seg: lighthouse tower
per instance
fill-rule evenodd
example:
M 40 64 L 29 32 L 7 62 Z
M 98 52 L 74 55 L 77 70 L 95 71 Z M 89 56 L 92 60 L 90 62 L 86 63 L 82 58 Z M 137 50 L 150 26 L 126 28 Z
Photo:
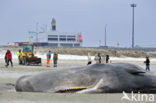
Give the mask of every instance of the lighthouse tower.
M 54 18 L 52 18 L 51 27 L 52 27 L 52 31 L 56 31 L 56 22 Z

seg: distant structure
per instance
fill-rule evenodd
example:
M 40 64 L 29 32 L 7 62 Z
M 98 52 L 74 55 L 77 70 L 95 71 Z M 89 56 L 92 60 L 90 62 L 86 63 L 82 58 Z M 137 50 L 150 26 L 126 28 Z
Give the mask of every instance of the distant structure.
M 38 33 L 37 38 L 38 41 L 36 43 L 36 39 L 35 35 L 32 35 L 32 37 L 28 39 L 32 39 L 30 41 L 34 43 L 35 45 L 40 46 L 58 47 L 81 47 L 82 45 L 83 40 L 82 38 L 82 34 L 79 32 L 73 32 L 75 33 L 67 32 L 58 32 L 56 29 L 56 21 L 53 17 L 51 23 L 51 30 L 48 32 L 42 33 Z M 22 45 L 21 41 L 20 43 L 17 44 Z
M 131 4 L 132 9 L 133 7 L 132 18 L 132 48 L 134 48 L 134 47 L 135 43 L 134 45 L 135 40 L 134 37 L 135 39 L 134 32 L 134 9 L 137 5 L 133 3 L 134 4 Z
M 107 47 L 107 43 L 106 45 L 107 41 L 107 23 L 105 26 L 105 47 Z
M 52 18 L 51 27 L 53 28 L 50 30 L 55 31 L 56 31 L 56 22 L 54 18 Z

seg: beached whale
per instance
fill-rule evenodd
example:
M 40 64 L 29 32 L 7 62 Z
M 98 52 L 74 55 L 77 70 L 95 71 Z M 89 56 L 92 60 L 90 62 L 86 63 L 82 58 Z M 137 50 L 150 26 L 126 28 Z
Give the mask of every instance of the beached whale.
M 124 91 L 127 92 L 131 92 L 152 93 L 156 93 L 156 76 L 154 75 L 150 72 L 146 72 L 145 70 L 138 66 L 132 64 L 124 63 L 99 64 L 97 63 L 98 64 L 93 64 L 88 66 L 72 68 L 65 69 L 53 71 L 43 72 L 45 73 L 40 73 L 36 75 L 24 76 L 20 77 L 16 82 L 16 86 L 15 87 L 16 91 L 33 92 L 43 92 L 62 93 L 113 93 L 120 93 Z

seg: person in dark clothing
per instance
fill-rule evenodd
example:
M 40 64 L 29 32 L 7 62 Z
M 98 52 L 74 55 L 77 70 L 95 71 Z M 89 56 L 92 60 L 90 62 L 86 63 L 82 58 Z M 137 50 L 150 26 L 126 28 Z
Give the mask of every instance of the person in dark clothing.
M 87 65 L 90 65 L 92 62 L 91 57 L 89 52 L 88 55 L 88 61 Z
M 109 55 L 106 55 L 106 63 L 110 62 L 109 61 Z
M 57 66 L 58 54 L 56 53 L 54 53 L 53 58 L 54 67 L 58 67 Z
M 148 57 L 146 57 L 146 61 L 144 62 L 146 65 L 146 71 L 150 71 L 150 61 Z
M 101 59 L 101 55 L 102 54 L 98 53 L 98 63 L 101 63 L 102 57 Z
M 6 68 L 7 67 L 9 66 L 9 62 L 10 62 L 12 67 L 13 67 L 12 56 L 12 52 L 11 54 L 10 50 L 7 50 L 6 55 L 5 53 L 5 57 L 7 62 Z

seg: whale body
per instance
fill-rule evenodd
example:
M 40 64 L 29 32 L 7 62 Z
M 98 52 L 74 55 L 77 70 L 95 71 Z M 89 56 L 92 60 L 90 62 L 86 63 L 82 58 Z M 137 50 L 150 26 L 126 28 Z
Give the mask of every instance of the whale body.
M 156 76 L 150 72 L 145 71 L 144 69 L 136 65 L 127 63 L 112 63 L 108 64 L 98 63 L 97 64 L 93 64 L 88 66 L 79 67 L 63 69 L 54 71 L 50 71 L 41 73 L 35 75 L 31 75 L 23 76 L 18 79 L 17 79 L 15 87 L 16 91 L 22 92 L 43 92 L 62 93 L 120 93 L 124 91 L 129 93 L 133 91 L 133 92 L 148 93 L 156 93 Z

